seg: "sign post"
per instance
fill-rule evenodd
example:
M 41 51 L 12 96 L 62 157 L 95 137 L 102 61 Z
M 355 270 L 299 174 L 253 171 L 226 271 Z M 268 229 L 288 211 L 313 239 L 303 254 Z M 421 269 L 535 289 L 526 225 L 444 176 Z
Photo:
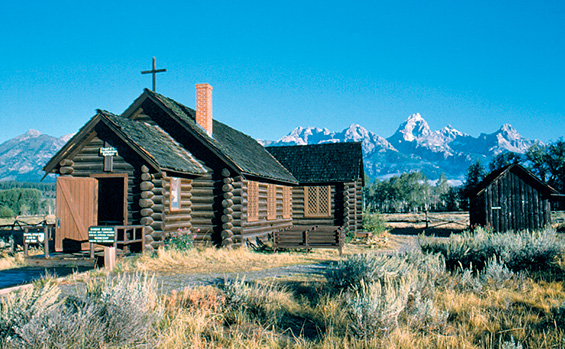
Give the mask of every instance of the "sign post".
M 104 265 L 107 270 L 112 271 L 115 266 L 116 262 L 116 248 L 114 245 L 116 241 L 116 235 L 114 227 L 106 226 L 93 226 L 89 228 L 89 237 L 91 258 L 94 258 L 94 244 L 104 245 Z
M 23 234 L 24 240 L 24 256 L 27 257 L 28 255 L 28 244 L 36 244 L 43 243 L 44 247 L 44 256 L 46 259 L 49 258 L 49 250 L 48 246 L 49 240 L 49 231 L 47 226 L 43 226 L 43 232 L 39 231 L 40 228 L 34 228 L 26 227 Z M 35 231 L 29 231 L 33 229 Z

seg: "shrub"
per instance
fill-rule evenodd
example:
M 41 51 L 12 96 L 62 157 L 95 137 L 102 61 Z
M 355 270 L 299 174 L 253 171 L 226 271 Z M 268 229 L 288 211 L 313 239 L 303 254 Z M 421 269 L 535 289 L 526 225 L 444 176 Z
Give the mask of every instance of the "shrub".
M 444 255 L 447 267 L 451 270 L 455 270 L 459 267 L 468 268 L 472 267 L 476 270 L 483 270 L 489 259 L 495 256 L 499 262 L 503 263 L 511 270 L 516 272 L 523 270 L 529 271 L 550 270 L 556 267 L 556 259 L 565 252 L 565 243 L 556 236 L 556 232 L 550 228 L 533 232 L 525 231 L 518 233 L 509 232 L 505 233 L 490 233 L 481 228 L 473 232 L 465 232 L 461 234 L 452 234 L 448 239 L 443 241 L 423 236 L 419 237 L 422 250 L 427 253 L 440 253 Z
M 61 297 L 58 285 L 49 281 L 38 283 L 38 287 L 26 290 L 18 294 L 12 294 L 2 301 L 0 308 L 0 334 L 4 339 L 3 346 L 18 347 L 118 347 L 142 345 L 146 344 L 155 324 L 160 318 L 161 313 L 156 300 L 156 286 L 154 280 L 134 275 L 92 281 L 87 284 L 87 294 L 82 297 Z
M 405 316 L 407 324 L 413 329 L 420 331 L 439 331 L 446 325 L 449 314 L 449 312 L 440 310 L 437 308 L 431 299 L 423 299 L 419 291 L 409 297 Z
M 363 212 L 362 219 L 363 217 L 363 228 L 367 231 L 371 232 L 374 234 L 381 234 L 387 230 L 386 223 L 385 221 L 379 213 L 373 213 Z
M 188 228 L 181 229 L 179 228 L 176 232 L 171 232 L 164 242 L 164 247 L 167 249 L 185 250 L 193 247 L 194 239 L 196 238 L 196 234 L 192 233 Z
M 349 326 L 351 331 L 355 336 L 366 339 L 381 334 L 387 333 L 395 329 L 398 325 L 399 314 L 404 310 L 410 289 L 403 278 L 397 279 L 392 279 L 389 277 L 384 277 L 381 282 L 369 283 L 361 282 L 358 289 L 347 299 L 345 311 L 349 320 Z
M 414 270 L 404 259 L 396 255 L 390 256 L 384 255 L 362 254 L 349 256 L 345 259 L 341 260 L 332 268 L 327 269 L 325 275 L 329 286 L 333 289 L 338 290 L 354 290 L 362 283 L 369 284 L 380 280 L 386 276 L 393 277 L 400 277 Z
M 226 311 L 228 318 L 235 322 L 245 318 L 259 322 L 262 326 L 267 327 L 280 325 L 284 318 L 288 310 L 294 307 L 291 294 L 280 288 L 276 287 L 274 283 L 264 284 L 248 283 L 243 280 L 227 280 L 221 287 L 225 295 Z

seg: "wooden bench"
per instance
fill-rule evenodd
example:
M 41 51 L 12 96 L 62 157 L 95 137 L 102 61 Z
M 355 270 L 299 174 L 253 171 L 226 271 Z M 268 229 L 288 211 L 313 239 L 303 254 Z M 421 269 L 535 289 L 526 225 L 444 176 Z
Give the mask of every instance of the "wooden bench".
M 294 226 L 289 229 L 274 232 L 273 247 L 275 251 L 280 248 L 302 248 L 308 251 L 314 248 L 338 248 L 340 256 L 342 255 L 345 238 L 345 233 L 342 227 L 336 226 Z

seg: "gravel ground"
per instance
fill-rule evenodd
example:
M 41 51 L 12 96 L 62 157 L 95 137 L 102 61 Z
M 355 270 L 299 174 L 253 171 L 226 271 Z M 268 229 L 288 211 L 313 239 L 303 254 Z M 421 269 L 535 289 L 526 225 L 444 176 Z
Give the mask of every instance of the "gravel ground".
M 253 281 L 265 279 L 277 279 L 291 276 L 312 275 L 323 276 L 326 269 L 337 262 L 332 261 L 325 261 L 319 263 L 287 266 L 271 268 L 246 272 L 224 273 L 155 273 L 153 276 L 158 285 L 161 293 L 169 293 L 174 290 L 180 291 L 188 287 L 191 288 L 201 286 L 220 284 L 227 280 L 243 279 L 247 281 Z M 389 250 L 375 251 L 380 253 L 389 254 L 400 252 L 405 252 L 417 248 L 418 244 L 417 237 L 411 236 L 399 236 L 394 239 L 398 245 L 397 249 L 393 250 Z M 83 283 L 61 284 L 62 293 L 68 295 L 75 295 L 84 291 L 85 288 Z

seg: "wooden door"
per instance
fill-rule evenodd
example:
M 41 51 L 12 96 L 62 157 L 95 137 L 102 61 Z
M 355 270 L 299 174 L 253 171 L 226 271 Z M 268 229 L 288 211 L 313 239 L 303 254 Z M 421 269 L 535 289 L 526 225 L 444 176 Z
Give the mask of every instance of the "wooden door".
M 63 250 L 63 239 L 69 239 L 81 242 L 86 242 L 88 239 L 88 227 L 97 225 L 97 207 L 98 181 L 94 178 L 58 177 L 56 186 L 57 215 L 59 224 L 57 226 L 55 238 L 55 251 L 60 252 Z

